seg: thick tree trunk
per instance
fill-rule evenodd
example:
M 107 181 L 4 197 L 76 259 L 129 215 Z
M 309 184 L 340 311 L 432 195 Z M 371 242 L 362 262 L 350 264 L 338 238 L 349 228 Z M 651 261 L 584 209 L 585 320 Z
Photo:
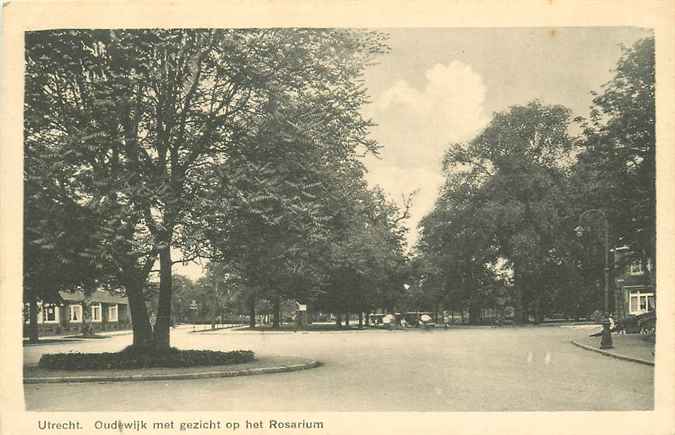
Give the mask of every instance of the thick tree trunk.
M 338 328 L 342 328 L 342 323 L 341 314 L 337 313 L 336 316 L 336 325 Z
M 527 315 L 526 310 L 523 303 L 523 291 L 521 287 L 515 287 L 514 308 L 514 322 L 520 324 L 527 323 Z
M 38 310 L 37 297 L 31 293 L 29 303 L 29 339 L 30 343 L 38 343 L 39 339 L 38 316 Z
M 126 284 L 126 291 L 129 303 L 129 311 L 132 323 L 133 337 L 133 345 L 141 347 L 152 345 L 153 340 L 152 328 L 148 315 L 142 288 L 143 283 L 133 280 Z
M 86 337 L 90 337 L 95 335 L 93 328 L 91 316 L 91 303 L 89 295 L 85 294 L 82 303 L 82 317 L 81 332 L 82 336 Z M 102 317 L 102 308 L 100 314 Z
M 276 293 L 273 298 L 273 313 L 272 328 L 275 329 L 279 329 L 280 327 L 280 296 Z
M 361 328 L 363 327 L 363 312 L 360 311 L 358 314 L 358 327 Z
M 158 310 L 156 322 L 154 329 L 154 341 L 157 348 L 170 348 L 170 325 L 171 309 L 172 287 L 172 263 L 169 245 L 169 241 L 163 241 L 167 245 L 159 250 L 160 266 L 160 284 L 158 306 Z
M 370 326 L 370 311 L 366 311 L 365 314 L 365 325 L 366 327 Z
M 344 316 L 345 322 L 344 322 L 347 327 L 351 324 L 349 322 L 350 320 L 349 316 L 350 317 L 349 313 L 345 313 Z

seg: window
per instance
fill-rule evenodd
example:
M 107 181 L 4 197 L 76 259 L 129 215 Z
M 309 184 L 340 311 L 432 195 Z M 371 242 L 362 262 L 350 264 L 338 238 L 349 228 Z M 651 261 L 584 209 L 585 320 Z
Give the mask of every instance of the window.
M 58 307 L 54 305 L 51 304 L 42 306 L 42 319 L 44 323 L 58 323 L 59 319 L 58 312 Z
M 82 322 L 82 306 L 80 305 L 70 305 L 69 308 L 69 321 L 72 322 Z
M 642 263 L 640 259 L 635 259 L 629 266 L 629 274 L 632 275 L 641 275 L 643 272 Z
M 118 320 L 118 307 L 115 303 L 114 305 L 110 305 L 108 308 L 108 321 L 113 322 L 117 322 Z
M 91 318 L 92 322 L 101 322 L 102 317 L 101 316 L 102 312 L 101 305 L 100 303 L 96 304 L 92 304 L 91 307 Z
M 655 297 L 654 293 L 642 293 L 638 291 L 636 292 L 631 292 L 630 296 L 629 305 L 629 310 L 630 314 L 639 314 L 655 310 Z
M 639 297 L 640 296 L 631 294 L 630 299 L 630 305 L 629 309 L 630 313 L 635 313 L 639 312 L 638 305 Z

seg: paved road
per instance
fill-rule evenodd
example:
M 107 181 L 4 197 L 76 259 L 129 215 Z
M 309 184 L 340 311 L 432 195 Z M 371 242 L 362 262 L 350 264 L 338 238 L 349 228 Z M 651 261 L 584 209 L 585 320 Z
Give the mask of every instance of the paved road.
M 235 378 L 127 383 L 63 384 L 25 385 L 27 409 L 57 411 L 189 411 L 208 410 L 231 411 L 517 411 L 644 410 L 653 408 L 654 372 L 652 367 L 614 359 L 578 348 L 568 343 L 571 338 L 585 335 L 588 331 L 554 327 L 524 327 L 520 328 L 475 328 L 439 330 L 273 333 L 223 331 L 193 334 L 183 329 L 174 331 L 173 344 L 181 348 L 222 349 L 251 349 L 260 355 L 293 355 L 318 359 L 325 364 L 319 368 L 300 372 Z M 88 351 L 119 350 L 130 342 L 131 336 L 117 336 L 110 339 L 82 344 L 72 343 L 25 348 L 25 364 L 36 363 L 40 353 L 71 350 Z M 106 400 L 81 400 L 104 396 Z

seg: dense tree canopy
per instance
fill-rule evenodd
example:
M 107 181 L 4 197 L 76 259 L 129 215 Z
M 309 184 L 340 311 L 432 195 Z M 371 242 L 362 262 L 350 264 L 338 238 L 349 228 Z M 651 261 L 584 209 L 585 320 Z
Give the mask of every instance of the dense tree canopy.
M 547 106 L 537 101 L 494 114 L 488 126 L 470 142 L 450 146 L 444 162 L 445 184 L 433 210 L 421 223 L 420 260 L 436 283 L 429 291 L 447 297 L 446 306 L 472 307 L 490 305 L 483 296 L 494 292 L 509 295 L 518 320 L 527 320 L 530 311 L 538 321 L 546 314 L 561 313 L 578 316 L 600 308 L 599 292 L 603 267 L 604 233 L 607 228 L 609 247 L 626 245 L 643 260 L 654 260 L 655 225 L 654 40 L 648 37 L 625 50 L 615 70 L 615 76 L 594 99 L 590 119 L 579 118 L 584 132 L 578 137 L 570 137 L 571 111 L 561 106 Z M 595 220 L 583 223 L 589 228 L 583 239 L 575 239 L 573 230 L 583 217 Z M 499 262 L 513 276 L 499 287 L 495 266 Z
M 286 29 L 222 30 L 157 29 L 153 30 L 65 30 L 27 33 L 26 43 L 26 126 L 27 184 L 36 183 L 43 177 L 58 179 L 60 194 L 87 216 L 95 266 L 113 272 L 96 278 L 114 280 L 127 290 L 136 345 L 168 346 L 172 295 L 172 264 L 191 258 L 209 258 L 232 265 L 249 288 L 261 292 L 259 296 L 310 298 L 317 294 L 325 276 L 325 256 L 320 255 L 334 239 L 340 213 L 355 204 L 341 196 L 347 183 L 363 186 L 363 168 L 358 158 L 366 152 L 376 152 L 378 146 L 367 136 L 371 122 L 361 114 L 368 97 L 360 79 L 365 66 L 386 49 L 381 33 L 336 29 Z M 158 260 L 160 274 L 156 319 L 153 332 L 145 305 L 149 276 Z M 29 229 L 36 222 L 35 193 L 27 188 Z M 68 230 L 56 221 L 48 222 L 56 234 Z M 172 252 L 182 252 L 184 258 L 172 259 Z M 41 237 L 44 227 L 34 232 Z
M 605 210 L 611 225 L 614 240 L 617 245 L 627 245 L 644 260 L 648 259 L 655 260 L 656 220 L 655 101 L 654 38 L 648 38 L 637 42 L 632 48 L 625 50 L 617 65 L 614 78 L 604 86 L 603 91 L 595 95 L 592 113 L 586 122 L 583 138 L 585 149 L 579 157 L 576 172 L 579 199 L 586 205 Z

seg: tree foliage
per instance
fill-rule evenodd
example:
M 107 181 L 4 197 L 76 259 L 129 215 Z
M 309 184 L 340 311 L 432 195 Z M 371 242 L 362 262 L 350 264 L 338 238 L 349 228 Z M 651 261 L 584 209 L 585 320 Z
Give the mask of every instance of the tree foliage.
M 172 292 L 172 263 L 205 256 L 237 264 L 251 283 L 266 289 L 308 289 L 316 283 L 309 259 L 320 245 L 325 229 L 327 202 L 320 197 L 336 189 L 329 186 L 358 167 L 357 156 L 378 149 L 367 135 L 371 122 L 363 117 L 360 110 L 367 99 L 360 77 L 365 66 L 386 49 L 383 35 L 374 32 L 333 29 L 216 29 L 156 29 L 148 30 L 64 30 L 27 33 L 26 46 L 26 150 L 45 148 L 48 152 L 27 152 L 31 174 L 51 178 L 55 171 L 36 173 L 54 166 L 68 172 L 59 179 L 69 201 L 92 215 L 90 235 L 96 239 L 96 254 L 128 293 L 136 343 L 168 347 Z M 156 260 L 161 268 L 156 320 L 153 339 L 143 291 Z M 179 250 L 187 257 L 172 259 L 172 248 Z
M 585 120 L 583 140 L 585 148 L 579 157 L 575 174 L 579 198 L 586 206 L 606 210 L 616 245 L 627 245 L 646 263 L 647 258 L 655 263 L 656 215 L 656 192 L 655 89 L 654 38 L 647 38 L 637 42 L 630 48 L 624 48 L 624 52 L 616 67 L 614 78 L 604 86 L 602 92 L 595 94 L 592 110 L 589 118 Z
M 512 275 L 511 303 L 522 310 L 521 320 L 527 320 L 527 311 L 533 311 L 538 321 L 546 314 L 561 313 L 578 316 L 600 307 L 599 291 L 603 267 L 604 222 L 595 222 L 582 240 L 575 239 L 573 230 L 584 213 L 591 210 L 608 217 L 609 247 L 627 245 L 643 259 L 654 259 L 655 223 L 654 40 L 648 37 L 626 50 L 617 65 L 614 77 L 594 99 L 590 119 L 576 118 L 582 123 L 583 133 L 580 137 L 570 137 L 571 111 L 561 106 L 546 106 L 537 101 L 496 113 L 487 127 L 470 142 L 450 146 L 444 161 L 446 182 L 433 210 L 421 223 L 420 260 L 436 282 L 431 291 L 444 290 L 448 305 L 468 306 L 490 304 L 483 299 L 495 281 L 495 264 L 502 262 Z

